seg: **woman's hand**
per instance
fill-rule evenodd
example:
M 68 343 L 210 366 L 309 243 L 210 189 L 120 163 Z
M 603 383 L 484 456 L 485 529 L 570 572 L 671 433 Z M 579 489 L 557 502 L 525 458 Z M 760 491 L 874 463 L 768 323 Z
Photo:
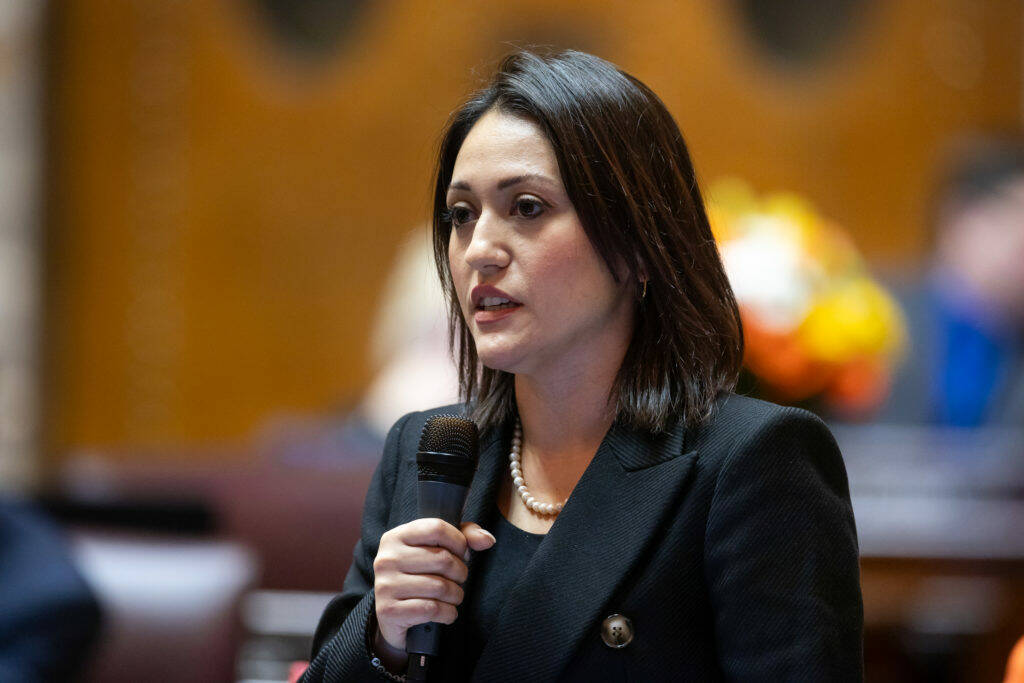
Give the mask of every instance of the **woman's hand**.
M 495 542 L 494 536 L 473 522 L 463 523 L 460 530 L 440 519 L 424 518 L 403 524 L 383 534 L 373 566 L 376 616 L 380 633 L 387 645 L 397 651 L 404 651 L 407 631 L 411 626 L 428 622 L 451 624 L 457 617 L 457 607 L 465 596 L 461 585 L 467 578 L 468 549 L 478 551 L 490 548 Z

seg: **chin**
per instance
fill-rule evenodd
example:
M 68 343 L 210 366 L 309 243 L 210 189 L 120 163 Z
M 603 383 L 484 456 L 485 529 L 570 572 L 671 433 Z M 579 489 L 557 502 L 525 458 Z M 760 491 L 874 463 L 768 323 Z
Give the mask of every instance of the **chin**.
M 520 365 L 522 360 L 522 353 L 517 349 L 498 344 L 491 346 L 477 346 L 477 355 L 480 362 L 489 369 L 515 373 Z

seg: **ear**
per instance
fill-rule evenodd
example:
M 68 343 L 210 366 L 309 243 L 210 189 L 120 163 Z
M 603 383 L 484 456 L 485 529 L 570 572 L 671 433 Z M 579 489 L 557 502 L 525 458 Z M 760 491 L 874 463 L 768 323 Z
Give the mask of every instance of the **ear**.
M 635 284 L 636 290 L 636 300 L 643 301 L 647 295 L 649 276 L 646 268 L 641 260 L 637 259 L 637 263 L 630 277 Z
M 625 257 L 616 253 L 612 258 L 611 263 L 606 262 L 610 269 L 612 275 L 620 285 L 625 286 L 631 280 L 633 270 L 630 266 Z
M 648 282 L 650 278 L 646 266 L 640 258 L 637 258 L 637 262 L 634 269 L 636 274 L 636 278 L 639 283 L 643 284 Z

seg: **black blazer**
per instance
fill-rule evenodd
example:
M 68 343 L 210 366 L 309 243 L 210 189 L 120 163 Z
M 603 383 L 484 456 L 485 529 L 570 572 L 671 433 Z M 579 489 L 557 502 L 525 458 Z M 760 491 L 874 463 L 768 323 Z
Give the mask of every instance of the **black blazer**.
M 729 394 L 718 402 L 713 418 L 701 427 L 675 429 L 658 437 L 613 425 L 562 511 L 510 593 L 472 675 L 473 681 L 716 681 L 862 681 L 862 610 L 856 533 L 843 461 L 825 424 L 808 412 Z M 304 681 L 381 681 L 369 664 L 366 637 L 374 611 L 372 564 L 382 533 L 416 517 L 416 450 L 422 427 L 429 416 L 450 408 L 406 415 L 392 429 L 366 499 L 361 537 L 341 593 L 326 609 L 314 639 L 313 659 Z M 464 519 L 488 526 L 501 476 L 507 476 L 510 426 L 482 435 L 479 465 L 465 506 Z M 631 619 L 635 637 L 625 648 L 611 649 L 601 639 L 602 620 L 616 612 Z M 441 681 L 458 676 L 458 620 L 446 635 Z

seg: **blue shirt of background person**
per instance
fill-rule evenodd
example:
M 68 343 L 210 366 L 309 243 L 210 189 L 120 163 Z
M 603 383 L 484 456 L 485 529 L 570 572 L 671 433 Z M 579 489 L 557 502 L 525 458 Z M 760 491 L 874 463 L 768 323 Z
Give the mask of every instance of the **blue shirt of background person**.
M 1024 146 L 1018 141 L 990 139 L 971 143 L 948 178 L 946 195 L 940 201 L 935 263 L 927 287 L 927 305 L 932 328 L 921 331 L 933 336 L 934 352 L 931 356 L 929 399 L 932 422 L 964 428 L 997 423 L 1024 423 L 1024 223 Z

